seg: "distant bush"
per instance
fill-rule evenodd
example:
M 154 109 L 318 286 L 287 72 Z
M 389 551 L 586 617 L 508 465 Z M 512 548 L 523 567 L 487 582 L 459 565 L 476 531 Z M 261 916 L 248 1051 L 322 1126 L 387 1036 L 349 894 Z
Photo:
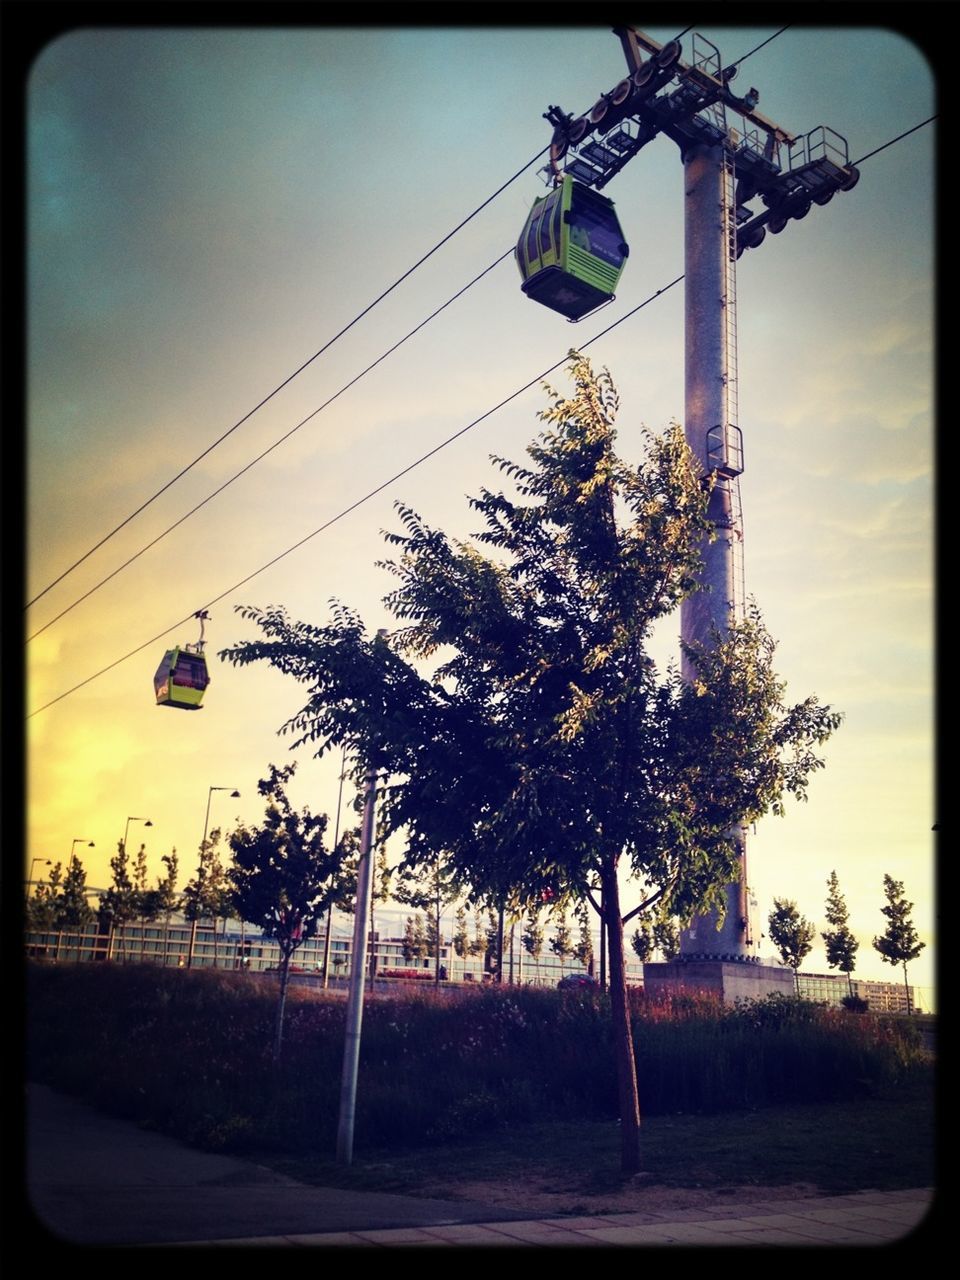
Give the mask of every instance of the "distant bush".
M 858 1013 L 866 1013 L 869 1008 L 869 1000 L 855 995 L 849 995 L 841 998 L 841 1003 L 844 1008 L 851 1012 Z
M 330 1150 L 335 1142 L 345 1026 L 345 1000 L 334 993 L 296 986 L 289 991 L 283 1061 L 276 1071 L 269 1060 L 276 982 L 236 973 L 105 965 L 36 966 L 29 972 L 29 1071 L 32 1079 L 78 1094 L 110 1111 L 216 1150 Z M 608 998 L 600 992 L 471 985 L 453 998 L 413 984 L 406 990 L 368 998 L 364 1015 L 355 1136 L 356 1147 L 437 1142 L 456 1135 L 550 1117 L 599 1118 L 616 1116 L 616 1088 Z M 849 1017 L 842 1011 L 784 998 L 729 1008 L 706 996 L 685 994 L 655 1001 L 633 991 L 630 998 L 643 1113 L 728 1111 L 782 1102 L 831 1101 L 896 1087 L 926 1067 L 916 1030 L 905 1020 Z

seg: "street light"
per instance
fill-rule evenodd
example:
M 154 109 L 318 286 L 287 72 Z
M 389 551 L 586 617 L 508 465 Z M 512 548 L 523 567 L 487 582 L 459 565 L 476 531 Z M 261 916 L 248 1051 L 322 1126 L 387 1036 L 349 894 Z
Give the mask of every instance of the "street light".
M 30 875 L 28 882 L 28 886 L 34 883 L 33 878 L 34 867 L 39 862 L 47 866 L 51 865 L 51 859 L 44 859 L 40 857 L 34 857 L 31 862 Z
M 136 821 L 143 822 L 146 827 L 152 827 L 152 821 L 139 817 L 131 816 L 127 817 L 123 842 L 123 850 L 126 851 L 129 826 L 131 822 Z
M 191 923 L 191 931 L 186 968 L 191 968 L 195 952 L 198 918 L 199 902 L 203 886 L 203 874 L 204 868 L 203 857 L 206 849 L 211 801 L 213 792 L 218 791 L 231 791 L 231 798 L 240 798 L 240 791 L 226 786 L 210 786 L 208 791 L 203 838 L 201 846 L 201 861 L 198 869 L 197 888 L 197 900 L 194 917 Z
M 71 860 L 73 859 L 75 847 L 78 843 L 83 843 L 86 838 L 83 837 L 79 838 L 74 838 L 71 847 L 70 856 Z M 95 847 L 95 843 L 91 840 L 86 847 Z

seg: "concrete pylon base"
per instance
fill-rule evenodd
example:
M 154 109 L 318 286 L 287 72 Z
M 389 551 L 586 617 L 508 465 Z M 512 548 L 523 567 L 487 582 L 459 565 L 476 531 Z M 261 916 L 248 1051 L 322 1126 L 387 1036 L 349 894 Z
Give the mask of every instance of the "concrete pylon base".
M 699 991 L 717 995 L 727 1004 L 764 998 L 774 993 L 793 998 L 795 994 L 794 974 L 789 969 L 749 962 L 704 959 L 645 963 L 643 967 L 645 993 L 650 995 L 671 994 Z

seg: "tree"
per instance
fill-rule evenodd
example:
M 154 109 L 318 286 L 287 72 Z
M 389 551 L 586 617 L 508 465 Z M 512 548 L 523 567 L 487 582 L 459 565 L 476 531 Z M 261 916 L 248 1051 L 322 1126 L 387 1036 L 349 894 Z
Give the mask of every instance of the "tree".
M 774 909 L 770 914 L 768 921 L 769 937 L 776 947 L 784 963 L 794 970 L 797 997 L 799 997 L 799 983 L 798 970 L 803 960 L 810 950 L 816 931 L 814 925 L 800 915 L 795 903 L 786 899 L 774 898 Z
M 422 915 L 418 912 L 415 916 L 408 916 L 406 920 L 404 935 L 401 947 L 404 958 L 408 965 L 422 960 L 427 954 L 427 939 Z
M 465 960 L 471 953 L 471 941 L 467 921 L 466 909 L 461 905 L 456 912 L 452 945 L 455 953 L 461 960 Z
M 291 959 L 297 949 L 317 932 L 327 906 L 344 895 L 347 846 L 343 841 L 333 851 L 324 848 L 327 815 L 312 815 L 307 808 L 298 813 L 290 803 L 284 786 L 295 773 L 295 764 L 281 770 L 270 765 L 269 776 L 258 783 L 259 793 L 267 799 L 264 823 L 259 827 L 240 826 L 228 836 L 233 861 L 227 873 L 234 906 L 242 919 L 258 926 L 266 936 L 276 940 L 280 949 L 279 990 L 273 1047 L 274 1063 L 280 1061 L 284 1012 Z
M 854 996 L 851 975 L 855 966 L 855 958 L 859 945 L 848 925 L 849 914 L 844 898 L 839 890 L 839 884 L 836 872 L 832 871 L 827 883 L 828 891 L 825 913 L 827 921 L 831 928 L 821 934 L 826 950 L 828 966 L 846 974 L 848 979 L 849 996 Z
M 63 879 L 62 889 L 57 904 L 57 929 L 67 932 L 77 933 L 93 920 L 94 913 L 88 902 L 86 886 L 86 872 L 78 856 L 73 852 Z M 80 957 L 79 938 L 76 956 Z
M 540 920 L 540 903 L 531 906 L 528 911 L 526 925 L 522 937 L 523 947 L 534 960 L 538 985 L 540 976 L 540 958 L 542 954 L 545 938 L 544 930 Z
M 881 908 L 881 912 L 888 919 L 885 934 L 874 938 L 873 945 L 885 962 L 894 965 L 900 964 L 903 968 L 905 992 L 908 1014 L 913 1013 L 907 977 L 907 963 L 917 958 L 926 944 L 921 942 L 911 918 L 914 903 L 904 900 L 904 884 L 885 873 L 884 878 L 884 890 L 888 905 Z
M 402 867 L 392 890 L 392 895 L 396 901 L 428 913 L 426 931 L 427 954 L 433 955 L 435 960 L 434 973 L 435 985 L 440 983 L 442 941 L 442 909 L 458 901 L 461 895 L 461 887 L 449 859 L 442 854 L 438 854 L 431 863 L 416 868 Z
M 592 972 L 594 955 L 592 935 L 590 929 L 589 908 L 585 901 L 581 901 L 577 906 L 575 914 L 579 928 L 578 939 L 574 946 L 573 953 L 575 957 L 584 967 L 588 972 Z
M 665 961 L 673 960 L 679 952 L 679 934 L 676 926 L 670 919 L 643 919 L 638 929 L 634 931 L 631 940 L 632 947 L 640 962 L 647 963 L 658 949 Z
M 176 890 L 179 871 L 179 862 L 175 847 L 170 854 L 161 856 L 161 861 L 166 869 L 166 874 L 158 879 L 157 886 L 152 892 L 153 896 L 151 904 L 152 918 L 162 917 L 164 923 L 162 953 L 161 963 L 165 965 L 168 958 L 170 917 L 180 904 L 180 897 Z
M 215 952 L 214 963 L 216 967 L 216 920 L 223 908 L 223 897 L 226 884 L 218 850 L 221 833 L 220 828 L 216 828 L 200 843 L 197 875 L 184 887 L 181 900 L 184 917 L 192 923 L 191 938 L 187 960 L 187 968 L 193 968 L 197 927 L 201 919 L 212 919 Z
M 573 955 L 574 949 L 570 928 L 567 919 L 565 904 L 561 904 L 554 912 L 556 921 L 553 936 L 549 944 L 550 948 L 558 957 L 560 961 L 561 978 L 564 972 L 564 963 L 567 958 Z
M 108 960 L 112 955 L 114 936 L 119 929 L 118 953 L 122 961 L 125 957 L 125 928 L 127 923 L 137 915 L 137 907 L 134 886 L 130 874 L 129 857 L 124 843 L 121 839 L 118 843 L 118 853 L 109 861 L 113 878 L 112 884 L 100 897 L 101 909 L 109 920 Z
M 27 923 L 30 930 L 38 933 L 59 932 L 58 917 L 60 885 L 62 874 L 62 864 L 58 861 L 52 868 L 46 880 L 36 885 L 33 895 L 27 899 Z M 56 948 L 59 949 L 59 935 Z
M 483 490 L 471 503 L 485 524 L 478 543 L 453 541 L 398 503 L 403 532 L 386 535 L 397 557 L 383 565 L 400 583 L 385 601 L 401 625 L 396 633 L 368 638 L 359 615 L 338 603 L 325 627 L 291 621 L 282 608 L 239 608 L 266 637 L 231 648 L 221 656 L 239 665 L 265 660 L 308 685 L 308 702 L 283 728 L 320 752 L 346 742 L 358 759 L 390 776 L 381 811 L 390 830 L 406 830 L 408 864 L 427 863 L 437 848 L 447 850 L 476 899 L 529 903 L 545 889 L 588 900 L 606 925 L 621 1124 L 621 1167 L 627 1173 L 640 1168 L 640 1125 L 635 1063 L 624 970 L 623 923 L 653 906 L 681 920 L 724 905 L 724 887 L 740 873 L 735 827 L 782 809 L 785 795 L 804 796 L 809 775 L 822 764 L 815 751 L 840 721 L 814 698 L 788 707 L 772 666 L 775 647 L 756 608 L 709 644 L 685 648 L 694 678 L 688 681 L 673 666 L 662 676 L 645 650 L 653 627 L 697 587 L 701 543 L 714 532 L 705 510 L 710 479 L 702 476 L 677 424 L 660 437 L 646 431 L 646 458 L 633 468 L 614 452 L 617 397 L 608 374 L 594 375 L 586 359 L 571 352 L 572 399 L 551 392 L 543 432 L 529 449 L 529 467 L 494 459 L 515 487 L 515 496 Z M 640 878 L 643 899 L 631 913 L 621 909 L 621 875 Z M 431 676 L 421 672 L 424 661 L 445 658 Z

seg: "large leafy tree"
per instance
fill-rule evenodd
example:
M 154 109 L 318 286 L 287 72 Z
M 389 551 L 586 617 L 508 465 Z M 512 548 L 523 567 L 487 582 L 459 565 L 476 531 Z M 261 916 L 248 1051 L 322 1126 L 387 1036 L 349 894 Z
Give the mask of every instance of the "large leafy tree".
M 333 850 L 325 846 L 327 815 L 313 815 L 307 807 L 298 813 L 290 803 L 285 787 L 297 767 L 292 764 L 281 770 L 271 765 L 268 777 L 259 781 L 258 790 L 267 800 L 263 826 L 240 826 L 228 836 L 233 860 L 227 872 L 233 904 L 241 919 L 258 926 L 266 936 L 276 940 L 280 949 L 279 990 L 273 1045 L 274 1062 L 279 1062 L 282 1045 L 283 1021 L 291 958 L 299 947 L 317 933 L 328 907 L 355 891 L 355 881 L 346 864 L 354 844 L 346 835 Z
M 859 945 L 848 924 L 849 914 L 845 900 L 840 891 L 838 877 L 833 870 L 827 882 L 828 892 L 825 913 L 829 929 L 821 933 L 825 946 L 829 968 L 834 968 L 847 975 L 849 994 L 853 997 L 852 979 L 851 975 L 855 967 L 855 960 Z
M 384 566 L 399 579 L 387 602 L 401 626 L 392 636 L 368 637 L 358 615 L 338 603 L 325 627 L 291 621 L 282 608 L 242 608 L 266 637 L 228 650 L 224 657 L 240 665 L 265 659 L 309 686 L 308 703 L 284 727 L 321 751 L 345 742 L 360 760 L 388 775 L 383 814 L 391 830 L 405 828 L 410 865 L 428 863 L 438 848 L 448 852 L 476 900 L 532 902 L 547 888 L 589 900 L 607 925 L 624 1171 L 640 1168 L 639 1108 L 624 968 L 621 876 L 632 873 L 641 884 L 639 911 L 657 908 L 679 919 L 723 905 L 723 887 L 739 874 L 733 826 L 780 809 L 786 792 L 803 797 L 810 772 L 822 764 L 816 752 L 839 720 L 813 698 L 788 707 L 772 667 L 774 646 L 757 612 L 688 654 L 694 678 L 686 682 L 674 668 L 661 677 L 646 650 L 653 626 L 696 588 L 700 545 L 713 531 L 705 513 L 709 478 L 702 477 L 677 425 L 661 436 L 645 432 L 646 456 L 633 467 L 614 452 L 617 395 L 606 372 L 596 377 L 585 359 L 571 352 L 572 398 L 551 391 L 543 431 L 529 449 L 529 466 L 494 459 L 513 486 L 513 495 L 485 490 L 471 502 L 484 525 L 475 543 L 454 541 L 399 504 L 403 531 L 387 535 L 396 557 Z M 422 671 L 430 659 L 441 661 L 431 675 Z
M 883 935 L 874 938 L 873 945 L 886 963 L 903 966 L 905 993 L 908 1013 L 912 1013 L 909 985 L 907 979 L 907 963 L 917 958 L 926 944 L 920 941 L 911 916 L 914 904 L 905 899 L 903 883 L 884 874 L 884 891 L 887 903 L 881 910 L 887 921 L 887 927 Z
M 815 926 L 800 914 L 795 902 L 786 899 L 774 898 L 774 907 L 768 918 L 768 932 L 784 963 L 794 970 L 796 993 L 799 997 L 799 981 L 798 972 L 803 960 L 810 951 L 816 932 Z

